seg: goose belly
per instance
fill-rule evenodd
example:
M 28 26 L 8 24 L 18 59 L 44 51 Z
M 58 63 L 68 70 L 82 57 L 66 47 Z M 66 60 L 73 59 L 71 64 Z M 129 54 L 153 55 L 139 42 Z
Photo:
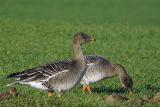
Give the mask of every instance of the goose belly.
M 78 77 L 78 75 L 74 77 L 72 77 L 74 78 L 70 80 L 65 82 L 62 84 L 60 85 L 62 86 L 59 86 L 60 89 L 64 91 L 67 90 L 71 89 L 72 88 L 77 84 L 79 83 L 83 76 L 84 75 L 80 75 L 80 73 Z
M 87 64 L 87 68 L 86 72 L 83 77 L 81 81 L 81 84 L 88 84 L 96 82 L 105 78 L 108 76 L 106 72 L 107 71 L 104 71 L 102 67 L 100 67 L 96 64 L 94 63 L 90 63 L 92 64 Z
M 105 78 L 106 76 L 100 73 L 98 73 L 94 75 L 93 74 L 89 75 L 84 75 L 81 81 L 82 84 L 88 84 L 96 82 Z
M 64 83 L 60 85 L 59 86 L 58 88 L 63 91 L 69 90 L 70 89 L 74 87 L 77 83 L 78 82 L 66 82 L 68 83 Z
M 106 73 L 101 71 L 102 70 L 91 70 L 93 71 L 88 70 L 88 72 L 87 70 L 83 77 L 81 81 L 81 84 L 88 84 L 96 82 L 103 79 L 107 77 L 107 74 Z
M 23 82 L 20 84 L 27 84 L 34 88 L 36 88 L 42 90 L 50 90 L 48 88 L 41 84 L 44 82 Z
M 72 74 L 69 72 L 64 75 L 63 74 L 58 76 L 58 77 L 51 78 L 49 81 L 50 84 L 52 84 L 52 88 L 56 91 L 58 90 L 59 91 L 64 91 L 68 90 L 72 88 L 77 84 L 79 83 L 83 76 L 85 72 L 83 71 L 85 70 L 81 71 L 77 73 L 72 73 Z

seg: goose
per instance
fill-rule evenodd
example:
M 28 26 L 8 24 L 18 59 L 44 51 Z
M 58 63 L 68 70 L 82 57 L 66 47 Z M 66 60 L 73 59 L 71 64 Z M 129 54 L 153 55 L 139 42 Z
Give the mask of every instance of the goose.
M 73 45 L 73 60 L 55 61 L 54 62 L 43 65 L 41 65 L 37 67 L 29 69 L 19 72 L 14 73 L 7 76 L 7 78 L 9 78 L 13 77 L 17 78 L 13 83 L 6 85 L 9 86 L 10 86 L 14 84 L 27 84 L 35 88 L 48 91 L 48 96 L 50 96 L 53 94 L 50 92 L 54 91 L 56 92 L 58 97 L 61 97 L 61 92 L 64 91 L 68 90 L 72 88 L 77 84 L 79 83 L 83 76 L 86 70 L 87 64 L 82 52 L 81 48 L 81 44 L 88 42 L 95 41 L 95 39 L 90 37 L 86 33 L 82 32 L 79 32 L 74 35 L 73 42 L 72 47 Z
M 90 84 L 107 78 L 112 77 L 116 75 L 118 75 L 120 79 L 121 83 L 123 87 L 127 88 L 130 94 L 132 93 L 133 80 L 132 79 L 126 71 L 124 67 L 122 65 L 118 64 L 113 64 L 107 59 L 101 56 L 95 55 L 86 55 L 85 58 L 87 62 L 87 68 L 85 73 L 81 81 L 81 83 L 83 86 L 83 95 L 86 88 L 88 91 L 90 95 L 91 93 L 91 89 Z

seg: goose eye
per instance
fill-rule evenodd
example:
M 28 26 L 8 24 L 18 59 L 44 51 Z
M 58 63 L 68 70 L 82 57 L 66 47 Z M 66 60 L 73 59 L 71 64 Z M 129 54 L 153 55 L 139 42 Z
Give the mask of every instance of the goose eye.
M 89 36 L 85 34 L 82 35 L 85 40 L 89 38 Z

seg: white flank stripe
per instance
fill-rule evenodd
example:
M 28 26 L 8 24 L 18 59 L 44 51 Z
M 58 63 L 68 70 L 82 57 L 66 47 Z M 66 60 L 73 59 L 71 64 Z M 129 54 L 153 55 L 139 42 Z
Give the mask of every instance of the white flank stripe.
M 90 64 L 86 64 L 89 65 L 94 65 L 94 63 L 88 63 Z
M 53 75 L 48 78 L 47 78 L 46 82 L 47 81 L 51 78 L 55 76 L 64 72 L 68 72 L 70 70 L 66 70 L 59 72 Z
M 49 77 L 49 75 L 45 74 L 42 75 Z
M 48 88 L 42 85 L 42 82 L 27 82 L 29 83 L 25 83 L 31 85 L 32 87 L 37 88 L 43 90 L 48 90 Z

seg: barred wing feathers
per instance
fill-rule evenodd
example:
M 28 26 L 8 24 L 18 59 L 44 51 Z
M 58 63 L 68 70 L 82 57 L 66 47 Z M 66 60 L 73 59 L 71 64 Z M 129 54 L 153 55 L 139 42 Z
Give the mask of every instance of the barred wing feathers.
M 38 81 L 42 81 L 54 76 L 60 74 L 62 72 L 66 72 L 70 70 L 70 68 L 71 70 L 72 60 L 66 60 L 64 61 L 55 61 L 55 62 L 43 65 L 41 65 L 37 67 L 31 69 L 25 70 L 21 72 L 14 73 L 7 76 L 7 78 L 15 77 L 17 78 L 16 83 L 19 82 L 25 82 Z

